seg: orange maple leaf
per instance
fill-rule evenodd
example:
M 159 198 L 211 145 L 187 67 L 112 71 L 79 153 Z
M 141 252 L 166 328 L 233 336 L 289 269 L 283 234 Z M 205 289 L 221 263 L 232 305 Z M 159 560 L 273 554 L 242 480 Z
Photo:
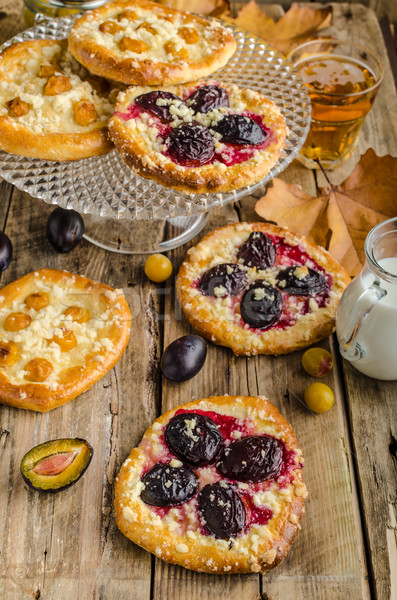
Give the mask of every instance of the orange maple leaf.
M 188 2 L 185 0 L 155 0 L 156 2 L 166 6 L 180 10 L 183 10 L 204 15 L 208 15 L 217 16 L 229 11 L 230 9 L 230 0 L 189 0 Z
M 286 54 L 293 48 L 307 40 L 312 38 L 315 33 L 320 30 L 331 25 L 332 19 L 332 7 L 320 9 L 312 9 L 308 7 L 301 7 L 294 3 L 288 11 L 276 22 L 265 14 L 258 6 L 254 0 L 250 0 L 238 13 L 237 18 L 224 17 L 227 21 L 236 25 L 242 29 L 248 31 L 272 44 L 282 52 Z
M 331 254 L 351 275 L 355 275 L 360 271 L 365 260 L 364 251 L 364 241 L 369 231 L 378 223 L 397 214 L 396 190 L 397 186 L 397 158 L 389 156 L 378 157 L 371 148 L 362 157 L 351 175 L 340 186 L 332 186 L 327 190 L 321 190 L 318 198 L 304 193 L 299 185 L 289 184 L 277 178 L 273 180 L 273 187 L 256 203 L 255 210 L 263 218 L 302 234 L 328 250 Z

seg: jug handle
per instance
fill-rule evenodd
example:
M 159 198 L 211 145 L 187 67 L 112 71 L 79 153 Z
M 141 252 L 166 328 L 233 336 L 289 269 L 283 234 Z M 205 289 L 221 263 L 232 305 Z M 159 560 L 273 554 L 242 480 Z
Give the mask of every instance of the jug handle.
M 380 287 L 380 281 L 375 281 L 371 286 L 360 295 L 350 313 L 350 315 L 344 328 L 343 334 L 340 340 L 339 347 L 342 356 L 352 362 L 360 360 L 365 354 L 365 348 L 360 342 L 360 334 L 364 325 L 365 321 L 373 307 L 387 294 L 387 291 Z M 361 308 L 357 309 L 358 305 L 363 301 L 365 302 Z

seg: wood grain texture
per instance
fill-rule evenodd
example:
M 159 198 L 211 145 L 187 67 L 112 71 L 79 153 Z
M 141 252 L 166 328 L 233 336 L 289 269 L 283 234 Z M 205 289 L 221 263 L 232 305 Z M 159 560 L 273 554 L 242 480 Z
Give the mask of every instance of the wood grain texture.
M 397 421 L 396 384 L 371 380 L 364 377 L 345 361 L 343 370 L 346 383 L 346 398 L 348 413 L 348 427 L 351 431 L 352 453 L 350 457 L 352 475 L 356 472 L 360 496 L 354 507 L 357 523 L 360 518 L 358 511 L 361 506 L 364 520 L 366 553 L 371 576 L 372 596 L 378 600 L 388 600 L 397 596 L 397 497 L 396 478 L 397 460 L 396 425 Z M 378 154 L 395 154 L 397 149 L 397 137 L 388 133 L 397 122 L 397 98 L 393 72 L 397 67 L 395 62 L 391 68 L 382 36 L 374 13 L 357 4 L 334 6 L 334 36 L 340 39 L 350 40 L 372 49 L 380 56 L 385 69 L 384 79 L 373 109 L 366 121 L 359 149 L 362 153 L 369 147 L 375 147 Z M 288 182 L 292 172 L 292 181 L 302 184 L 302 180 L 297 181 L 298 172 L 294 165 L 281 176 Z M 343 181 L 351 169 L 350 165 L 345 165 L 336 179 L 331 175 L 331 181 Z M 318 184 L 324 187 L 325 183 L 322 177 L 317 173 Z M 391 48 L 388 55 L 393 59 Z
M 124 289 L 133 317 L 131 340 L 123 358 L 112 371 L 78 399 L 48 414 L 37 414 L 0 405 L 0 507 L 0 599 L 11 600 L 211 600 L 215 598 L 291 600 L 390 600 L 397 597 L 396 491 L 397 459 L 396 384 L 370 380 L 339 359 L 335 339 L 326 340 L 320 345 L 329 348 L 335 359 L 334 371 L 324 380 L 335 390 L 336 404 L 328 414 L 312 416 L 302 404 L 303 389 L 312 381 L 301 369 L 301 353 L 280 357 L 235 358 L 229 350 L 209 345 L 206 363 L 197 377 L 178 385 L 160 378 L 159 361 L 163 348 L 178 337 L 191 331 L 175 300 L 174 277 L 164 286 L 151 283 L 143 275 L 144 258 L 110 254 L 83 241 L 70 255 L 57 255 L 45 240 L 45 223 L 51 208 L 1 182 L 0 222 L 14 243 L 14 259 L 0 278 L 1 286 L 38 267 L 64 268 Z M 256 575 L 220 577 L 194 573 L 162 563 L 130 542 L 116 528 L 112 506 L 113 482 L 122 462 L 156 416 L 171 407 L 196 398 L 225 393 L 266 394 L 293 426 L 306 458 L 305 477 L 310 494 L 301 530 L 285 562 L 262 578 Z M 81 481 L 61 494 L 47 495 L 29 490 L 19 475 L 19 461 L 29 448 L 46 440 L 69 436 L 84 436 L 95 448 L 93 462 Z M 386 57 L 375 16 L 361 7 L 347 4 L 335 7 L 335 32 L 375 46 Z M 255 220 L 254 203 L 264 190 L 241 202 L 213 211 L 206 230 L 241 219 Z M 21 28 L 19 13 L 22 2 L 0 1 L 0 37 L 4 39 Z M 314 174 L 295 162 L 281 175 L 285 181 L 299 183 L 307 193 L 315 195 L 318 183 Z M 387 144 L 394 148 L 396 120 L 389 109 L 382 122 L 375 125 L 371 141 L 388 134 Z M 171 253 L 175 271 L 186 251 L 186 246 Z M 384 103 L 391 92 L 390 69 L 386 78 Z M 272 16 L 281 16 L 281 6 L 272 6 Z M 2 27 L 2 11 L 8 15 L 7 27 Z M 349 8 L 355 18 L 347 17 Z
M 302 521 L 302 528 L 287 559 L 274 571 L 263 577 L 263 589 L 275 598 L 291 597 L 300 599 L 309 598 L 345 598 L 349 595 L 353 598 L 370 598 L 370 593 L 366 581 L 365 555 L 358 501 L 354 480 L 351 474 L 351 457 L 349 451 L 349 430 L 345 411 L 343 391 L 339 383 L 342 374 L 336 369 L 322 381 L 330 386 L 335 392 L 337 404 L 330 412 L 320 416 L 308 413 L 303 401 L 304 389 L 316 379 L 307 377 L 301 366 L 302 351 L 283 357 L 258 357 L 246 360 L 246 388 L 238 393 L 266 394 L 293 426 L 305 458 L 305 480 L 309 490 L 306 514 Z M 284 181 L 298 183 L 306 193 L 316 194 L 316 181 L 313 173 L 295 162 L 281 176 Z M 242 202 L 239 213 L 240 220 L 260 220 L 253 210 L 255 199 Z M 319 344 L 331 351 L 335 361 L 335 348 L 332 339 Z M 236 369 L 239 359 L 234 359 L 237 363 L 231 371 L 234 375 L 238 374 L 236 383 L 244 376 Z
M 166 600 L 171 598 L 195 600 L 211 600 L 215 598 L 227 598 L 231 600 L 239 600 L 243 598 L 254 598 L 260 593 L 260 584 L 258 575 L 243 575 L 223 576 L 200 574 L 171 566 L 156 559 L 154 575 L 154 600 Z M 230 356 L 228 350 L 208 344 L 207 358 L 203 368 L 197 377 L 179 384 L 170 382 L 163 378 L 161 412 L 168 410 L 176 405 L 213 395 L 233 394 L 227 385 Z M 164 312 L 164 348 L 177 338 L 192 331 L 177 304 L 173 279 L 168 283 Z M 219 226 L 238 221 L 237 213 L 232 204 L 221 209 L 213 210 L 206 228 L 199 237 Z M 185 246 L 172 252 L 172 261 L 176 271 L 189 247 Z M 197 242 L 198 238 L 191 241 L 190 246 Z
M 397 395 L 396 382 L 375 381 L 360 373 L 344 360 L 343 365 L 348 402 L 349 416 L 353 433 L 353 449 L 357 468 L 361 497 L 364 513 L 365 531 L 369 547 L 369 567 L 374 588 L 373 592 L 376 600 L 389 600 L 397 597 L 397 422 Z
M 209 344 L 207 361 L 197 377 L 181 384 L 173 384 L 164 380 L 162 392 L 162 411 L 184 402 L 211 394 L 264 394 L 272 401 L 293 426 L 306 458 L 305 478 L 310 493 L 307 512 L 302 522 L 303 530 L 299 534 L 285 562 L 260 580 L 260 589 L 276 599 L 291 598 L 345 599 L 349 595 L 353 598 L 369 598 L 369 591 L 365 581 L 365 563 L 361 528 L 356 499 L 353 495 L 347 452 L 343 399 L 338 395 L 338 406 L 323 418 L 309 414 L 302 401 L 304 388 L 308 385 L 308 379 L 301 367 L 301 353 L 280 357 L 267 357 L 237 358 L 229 350 Z M 179 570 L 176 582 L 171 575 L 175 568 L 156 562 L 155 583 L 156 598 L 207 598 L 207 577 Z M 217 593 L 233 598 L 247 597 L 256 576 L 247 576 L 241 589 L 241 577 L 236 585 L 234 576 L 215 580 L 211 587 L 211 599 Z M 293 165 L 282 176 L 287 180 L 298 182 L 308 191 L 315 191 L 314 174 L 299 165 Z M 167 319 L 164 328 L 164 346 L 192 330 L 182 315 L 181 320 Z M 253 210 L 256 197 L 245 199 L 237 208 L 239 220 L 253 220 L 257 218 Z M 207 229 L 236 220 L 236 216 L 222 209 L 220 216 L 213 215 Z M 175 304 L 173 285 L 167 298 L 165 315 Z M 178 264 L 186 248 L 174 252 L 173 263 Z M 340 375 L 335 371 L 328 381 L 333 388 Z M 233 587 L 229 589 L 229 580 L 233 581 Z M 254 196 L 258 196 L 263 192 L 259 190 Z M 204 585 L 196 585 L 204 579 Z
M 349 4 L 360 4 L 364 6 L 372 9 L 376 14 L 379 19 L 385 16 L 388 16 L 390 20 L 397 21 L 397 3 L 393 0 L 350 0 Z M 295 0 L 283 0 L 282 4 L 285 9 L 292 5 Z M 269 4 L 273 4 L 273 0 L 256 0 L 257 4 L 261 4 L 265 5 Z M 346 3 L 346 0 L 336 0 L 332 4 L 341 3 Z M 326 4 L 331 4 L 325 0 L 321 3 Z
M 71 255 L 57 255 L 45 240 L 45 223 L 51 208 L 39 201 L 15 191 L 6 229 L 14 244 L 14 258 L 1 281 L 6 283 L 31 270 L 44 266 L 65 269 L 124 288 L 133 315 L 131 340 L 126 352 L 115 368 L 88 391 L 76 400 L 50 413 L 40 414 L 0 406 L 0 421 L 2 460 L 0 466 L 0 478 L 3 483 L 1 503 L 4 509 L 0 530 L 5 547 L 0 556 L 0 597 L 15 600 L 22 600 L 40 592 L 40 597 L 54 600 L 65 597 L 66 589 L 68 598 L 115 598 L 128 600 L 131 596 L 131 581 L 136 582 L 135 599 L 146 600 L 150 599 L 151 577 L 151 557 L 123 537 L 116 527 L 112 511 L 113 486 L 114 478 L 131 447 L 139 442 L 143 431 L 155 417 L 159 390 L 158 364 L 160 335 L 158 321 L 160 300 L 153 289 L 144 284 L 141 259 L 109 254 L 83 241 Z M 28 449 L 41 442 L 60 437 L 84 437 L 94 446 L 94 456 L 89 469 L 80 482 L 64 492 L 52 495 L 37 493 L 25 486 L 18 472 L 21 458 Z
M 20 31 L 26 28 L 23 18 L 23 0 L 0 0 L 0 43 L 2 43 Z

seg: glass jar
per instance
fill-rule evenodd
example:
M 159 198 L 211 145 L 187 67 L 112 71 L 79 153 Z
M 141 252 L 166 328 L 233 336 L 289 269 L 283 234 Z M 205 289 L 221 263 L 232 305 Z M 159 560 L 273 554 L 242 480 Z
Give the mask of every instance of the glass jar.
M 34 17 L 38 12 L 47 16 L 55 18 L 86 11 L 87 10 L 96 8 L 104 4 L 107 0 L 34 0 L 24 0 L 24 19 L 27 26 L 33 26 L 34 22 Z

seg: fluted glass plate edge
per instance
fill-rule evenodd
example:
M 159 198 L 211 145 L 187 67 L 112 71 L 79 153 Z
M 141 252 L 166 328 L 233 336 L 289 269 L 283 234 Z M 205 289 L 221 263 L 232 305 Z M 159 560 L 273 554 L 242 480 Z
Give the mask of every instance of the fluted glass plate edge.
M 271 45 L 236 27 L 231 27 L 237 42 L 237 50 L 226 66 L 211 76 L 219 81 L 258 91 L 270 97 L 281 110 L 289 130 L 289 135 L 277 162 L 261 182 L 231 192 L 193 195 L 186 195 L 134 174 L 114 149 L 108 155 L 69 162 L 46 161 L 21 157 L 0 151 L 0 176 L 21 190 L 48 203 L 75 210 L 81 213 L 116 219 L 166 219 L 196 214 L 236 201 L 263 186 L 281 173 L 297 155 L 305 140 L 310 126 L 310 100 L 305 85 L 289 61 Z M 75 18 L 69 16 L 58 19 L 44 19 L 32 28 L 22 32 L 1 46 L 0 51 L 10 44 L 26 40 L 47 38 L 60 39 L 66 38 Z

